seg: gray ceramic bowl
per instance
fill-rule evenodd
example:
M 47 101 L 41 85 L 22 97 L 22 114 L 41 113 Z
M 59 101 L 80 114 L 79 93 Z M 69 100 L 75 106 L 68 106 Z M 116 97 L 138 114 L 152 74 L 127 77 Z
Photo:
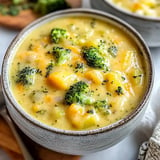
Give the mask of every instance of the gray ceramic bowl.
M 118 7 L 107 0 L 91 0 L 91 4 L 93 8 L 98 9 L 103 11 L 108 12 L 124 20 L 130 24 L 136 29 L 137 29 L 142 36 L 150 47 L 156 47 L 160 46 L 160 17 L 158 18 L 143 16 L 138 15 L 130 12 L 128 12 Z
M 145 112 L 150 95 L 153 83 L 153 72 L 152 63 L 149 50 L 141 36 L 130 26 L 124 22 L 108 14 L 99 11 L 88 9 L 73 9 L 53 13 L 41 18 L 30 25 L 20 32 L 19 34 L 13 41 L 9 47 L 6 54 L 4 58 L 2 69 L 2 76 L 3 94 L 4 92 L 7 108 L 12 118 L 21 130 L 29 137 L 34 141 L 39 144 L 45 147 L 55 151 L 64 153 L 68 154 L 79 155 L 83 155 L 102 150 L 107 148 L 119 142 L 135 129 L 135 128 L 140 121 Z M 101 128 L 93 130 L 83 131 L 68 131 L 50 127 L 36 120 L 24 111 L 21 106 L 17 103 L 12 94 L 10 87 L 8 74 L 11 60 L 15 54 L 16 49 L 30 32 L 35 29 L 39 26 L 45 23 L 60 17 L 69 16 L 75 16 L 78 15 L 87 16 L 99 19 L 116 26 L 125 32 L 137 45 L 142 54 L 147 70 L 147 88 L 145 94 L 136 108 L 131 114 L 121 120 L 118 121 L 111 125 Z

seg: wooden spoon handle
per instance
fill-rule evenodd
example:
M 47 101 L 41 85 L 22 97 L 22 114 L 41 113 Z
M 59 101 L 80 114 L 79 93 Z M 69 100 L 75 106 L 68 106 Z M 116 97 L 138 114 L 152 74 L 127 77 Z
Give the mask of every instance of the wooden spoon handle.
M 13 134 L 15 137 L 18 143 L 24 158 L 24 160 L 34 160 L 32 156 L 31 155 L 23 142 L 23 141 L 19 135 L 16 129 L 14 124 L 10 118 L 7 112 L 5 111 L 7 110 L 3 110 L 3 114 L 1 114 L 5 120 L 8 124 L 13 133 Z

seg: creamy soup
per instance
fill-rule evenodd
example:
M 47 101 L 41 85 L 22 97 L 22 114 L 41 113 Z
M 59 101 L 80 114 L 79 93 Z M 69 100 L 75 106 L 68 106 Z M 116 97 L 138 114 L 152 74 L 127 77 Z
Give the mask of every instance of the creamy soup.
M 149 16 L 156 17 L 160 17 L 160 1 L 158 0 L 107 0 L 113 3 L 119 7 L 126 10 L 140 15 Z
M 10 82 L 12 91 L 15 98 L 22 108 L 33 117 L 47 125 L 62 129 L 71 130 L 84 130 L 93 129 L 109 125 L 123 118 L 132 112 L 140 101 L 146 89 L 146 71 L 140 51 L 134 42 L 124 32 L 108 23 L 88 17 L 81 17 L 75 16 L 56 19 L 37 28 L 26 37 L 17 49 L 16 53 L 12 61 L 10 68 Z

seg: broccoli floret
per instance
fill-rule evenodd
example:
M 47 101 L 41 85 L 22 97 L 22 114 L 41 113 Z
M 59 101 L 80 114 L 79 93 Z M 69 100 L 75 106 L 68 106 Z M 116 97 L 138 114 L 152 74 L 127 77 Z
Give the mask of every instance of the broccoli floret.
M 35 5 L 35 11 L 42 14 L 43 15 L 51 12 L 54 11 L 62 9 L 70 8 L 70 7 L 66 2 L 65 0 L 37 0 L 36 4 Z
M 94 104 L 94 106 L 96 110 L 105 114 L 109 114 L 110 112 L 110 110 L 109 110 L 111 106 L 111 104 L 110 106 L 106 100 L 97 100 Z
M 12 3 L 16 5 L 19 4 L 26 2 L 26 0 L 12 0 Z
M 20 13 L 20 9 L 16 6 L 9 6 L 8 14 L 12 16 L 16 16 Z
M 98 46 L 99 51 L 103 51 L 102 52 L 106 49 L 106 41 L 101 39 L 99 42 L 97 48 Z
M 123 88 L 120 86 L 118 86 L 117 90 L 114 91 L 119 95 L 123 95 Z
M 84 69 L 84 63 L 77 63 L 75 69 L 75 73 L 79 72 L 83 73 Z
M 51 61 L 46 68 L 46 73 L 45 77 L 47 78 L 52 70 L 54 66 L 54 63 Z
M 28 67 L 23 68 L 22 70 L 18 71 L 17 75 L 16 76 L 17 78 L 16 83 L 19 83 L 23 85 L 32 85 L 34 82 L 35 74 L 39 72 L 40 71 L 34 68 Z
M 82 49 L 82 53 L 84 58 L 87 62 L 87 64 L 88 66 L 101 69 L 108 70 L 108 68 L 105 61 L 104 57 L 101 56 L 99 51 L 98 48 L 92 46 L 90 47 L 83 47 Z
M 84 64 L 82 63 L 77 63 L 77 64 L 75 68 L 75 69 L 80 70 L 78 69 L 83 69 L 84 68 Z
M 67 31 L 65 29 L 57 28 L 53 28 L 51 31 L 51 39 L 54 43 L 58 44 L 63 38 L 67 38 Z
M 80 81 L 76 83 L 71 86 L 70 87 L 68 91 L 66 92 L 65 97 L 65 104 L 70 105 L 73 103 L 79 103 L 83 105 L 88 105 L 93 103 L 93 99 L 91 97 L 90 90 L 88 84 L 82 81 Z
M 108 48 L 108 52 L 112 57 L 116 57 L 117 56 L 118 48 L 114 45 L 113 45 Z
M 95 108 L 105 108 L 108 104 L 106 100 L 99 100 L 95 102 L 94 105 Z
M 71 50 L 70 49 L 66 49 L 62 47 L 53 47 L 53 48 L 52 52 L 49 52 L 49 55 L 51 53 L 55 58 L 56 59 L 56 63 L 59 64 L 64 64 L 70 57 Z

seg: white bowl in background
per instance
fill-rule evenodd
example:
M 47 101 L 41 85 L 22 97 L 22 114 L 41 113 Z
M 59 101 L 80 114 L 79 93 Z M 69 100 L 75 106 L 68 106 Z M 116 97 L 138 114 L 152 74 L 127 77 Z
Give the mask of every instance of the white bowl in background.
M 110 13 L 124 20 L 130 24 L 133 27 L 140 33 L 147 43 L 149 47 L 156 47 L 160 46 L 160 17 L 151 17 L 138 15 L 134 13 L 132 13 L 128 11 L 124 10 L 108 1 L 109 0 L 91 0 L 91 6 L 95 9 L 96 9 Z

